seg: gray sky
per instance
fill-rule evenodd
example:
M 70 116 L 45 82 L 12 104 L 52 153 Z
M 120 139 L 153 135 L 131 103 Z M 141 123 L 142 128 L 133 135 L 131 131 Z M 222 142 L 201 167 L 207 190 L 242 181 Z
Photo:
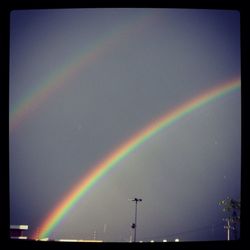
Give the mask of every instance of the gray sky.
M 151 121 L 187 100 L 196 96 L 206 90 L 240 75 L 240 50 L 239 13 L 234 11 L 155 9 L 71 9 L 65 10 L 23 10 L 11 12 L 10 54 L 10 111 L 19 102 L 44 85 L 49 78 L 49 86 L 63 68 L 65 73 L 72 64 L 78 70 L 63 77 L 64 86 L 53 92 L 19 123 L 16 129 L 10 133 L 10 172 L 11 224 L 29 224 L 29 236 L 52 209 L 92 166 Z M 137 239 L 146 241 L 179 238 L 184 241 L 197 240 L 225 240 L 226 236 L 221 218 L 225 217 L 217 203 L 228 196 L 240 199 L 241 140 L 240 91 L 236 91 L 202 107 L 159 133 L 123 160 L 91 189 L 67 215 L 52 234 L 52 238 L 92 239 L 95 230 L 97 239 L 108 241 L 129 241 L 134 214 L 134 204 L 127 200 L 136 196 L 143 199 L 138 208 L 138 224 Z M 78 58 L 82 58 L 82 64 L 77 64 Z

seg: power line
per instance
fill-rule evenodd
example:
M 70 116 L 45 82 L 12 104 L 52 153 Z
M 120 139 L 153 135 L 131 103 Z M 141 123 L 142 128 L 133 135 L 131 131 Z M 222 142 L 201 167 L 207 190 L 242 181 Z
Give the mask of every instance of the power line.
M 168 234 L 153 236 L 149 237 L 141 238 L 141 240 L 158 239 L 162 239 L 175 236 L 179 236 L 184 234 L 196 232 L 201 231 L 214 229 L 220 227 L 224 228 L 221 226 L 225 224 L 223 222 L 219 222 L 221 223 L 212 224 L 202 227 L 197 228 L 190 230 L 183 231 L 170 234 Z

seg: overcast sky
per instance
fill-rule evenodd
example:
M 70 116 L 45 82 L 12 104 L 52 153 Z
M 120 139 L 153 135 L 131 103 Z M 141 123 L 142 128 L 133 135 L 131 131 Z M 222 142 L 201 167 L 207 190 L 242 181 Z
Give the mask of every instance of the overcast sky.
M 63 83 L 22 120 L 10 134 L 10 176 L 11 224 L 29 224 L 29 236 L 41 223 L 53 208 L 90 168 L 132 135 L 153 120 L 187 100 L 219 84 L 240 76 L 240 50 L 239 13 L 234 11 L 155 9 L 67 9 L 63 10 L 21 10 L 11 12 L 10 54 L 10 111 L 20 102 L 45 85 L 52 85 L 56 80 Z M 94 231 L 97 239 L 108 241 L 129 241 L 132 231 L 130 226 L 134 219 L 134 203 L 127 200 L 134 197 L 142 198 L 143 202 L 138 205 L 138 218 L 137 239 L 145 241 L 179 238 L 184 241 L 205 240 L 225 240 L 226 236 L 222 219 L 225 215 L 217 203 L 228 196 L 240 199 L 241 137 L 240 91 L 238 90 L 212 102 L 193 112 L 162 131 L 145 143 L 123 160 L 91 189 L 67 215 L 51 234 L 51 238 L 93 239 Z M 64 72 L 62 80 L 56 77 Z

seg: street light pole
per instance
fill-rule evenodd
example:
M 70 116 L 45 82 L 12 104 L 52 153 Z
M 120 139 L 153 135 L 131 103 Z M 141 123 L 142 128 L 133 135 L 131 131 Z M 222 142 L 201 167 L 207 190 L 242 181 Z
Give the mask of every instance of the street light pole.
M 134 242 L 136 242 L 136 236 L 137 222 L 137 203 L 142 201 L 143 200 L 139 198 L 135 198 L 130 201 L 135 201 L 135 220 L 133 224 L 132 225 L 133 230 L 134 228 Z

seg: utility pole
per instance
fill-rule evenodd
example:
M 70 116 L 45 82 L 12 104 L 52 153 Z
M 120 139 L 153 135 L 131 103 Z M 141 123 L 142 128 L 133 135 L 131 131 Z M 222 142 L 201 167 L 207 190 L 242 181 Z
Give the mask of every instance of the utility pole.
M 134 242 L 136 242 L 136 236 L 137 222 L 137 203 L 142 201 L 142 199 L 138 198 L 133 198 L 135 199 L 130 199 L 130 200 L 135 202 L 135 217 L 134 224 L 133 222 L 131 226 L 132 228 L 133 230 L 134 228 Z
M 227 219 L 223 219 L 227 222 L 227 225 L 223 227 L 227 230 L 227 239 L 229 242 L 230 238 L 230 229 L 232 228 L 230 224 L 230 219 L 229 218 L 225 218 Z
M 240 214 L 239 216 L 241 206 L 240 202 L 235 200 L 228 197 L 226 199 L 219 202 L 219 205 L 223 205 L 224 206 L 223 211 L 228 213 L 228 217 L 223 219 L 227 223 L 224 227 L 227 231 L 227 239 L 228 241 L 231 240 L 230 235 L 230 230 L 232 229 L 234 232 L 234 239 L 237 240 L 238 236 L 237 224 L 241 223 L 240 222 Z M 238 214 L 237 212 L 238 210 Z

